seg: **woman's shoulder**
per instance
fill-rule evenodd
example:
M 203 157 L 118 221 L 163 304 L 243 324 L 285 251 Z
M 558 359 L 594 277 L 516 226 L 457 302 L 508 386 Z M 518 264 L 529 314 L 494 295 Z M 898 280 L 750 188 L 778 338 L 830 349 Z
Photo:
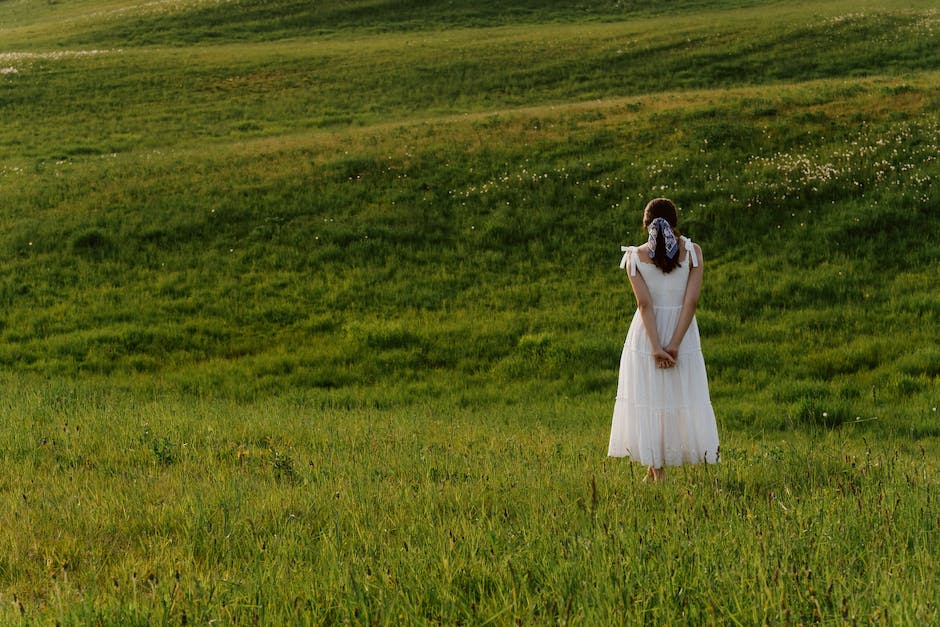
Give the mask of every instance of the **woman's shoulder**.
M 642 263 L 652 264 L 654 263 L 649 256 L 649 247 L 648 243 L 644 243 L 634 248 L 639 260 Z

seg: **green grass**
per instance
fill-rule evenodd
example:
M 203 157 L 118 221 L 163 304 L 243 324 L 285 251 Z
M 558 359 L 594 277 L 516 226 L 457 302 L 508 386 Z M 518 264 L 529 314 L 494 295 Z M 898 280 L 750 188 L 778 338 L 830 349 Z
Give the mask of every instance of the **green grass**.
M 935 90 L 910 80 L 897 94 L 872 81 L 862 90 L 815 82 L 782 88 L 772 116 L 749 102 L 762 90 L 670 92 L 671 105 L 651 96 L 573 108 L 546 107 L 466 119 L 456 116 L 399 125 L 220 143 L 209 141 L 205 149 L 146 150 L 36 162 L 28 169 L 6 171 L 8 272 L 0 293 L 7 309 L 0 361 L 12 368 L 69 376 L 151 373 L 187 386 L 246 398 L 290 385 L 320 388 L 327 399 L 351 389 L 387 403 L 413 393 L 389 394 L 388 386 L 446 389 L 466 379 L 481 387 L 532 378 L 560 393 L 609 392 L 630 300 L 615 266 L 619 243 L 640 237 L 636 217 L 647 196 L 671 194 L 683 205 L 686 229 L 704 245 L 710 264 L 701 320 L 717 389 L 728 376 L 733 399 L 740 376 L 777 376 L 779 362 L 787 363 L 787 379 L 848 378 L 862 412 L 871 386 L 884 387 L 911 346 L 932 344 L 938 304 L 933 291 L 937 245 L 920 235 L 933 225 L 938 127 L 930 116 Z M 865 113 L 874 106 L 912 111 L 900 122 Z M 928 405 L 935 368 L 925 363 L 918 387 Z M 844 356 L 842 348 L 860 342 L 871 347 L 865 360 Z M 543 337 L 537 351 L 522 350 L 527 336 Z M 884 340 L 903 324 L 905 342 Z M 908 243 L 905 254 L 891 254 L 898 241 Z
M 795 2 L 517 2 L 510 7 L 448 2 L 83 2 L 0 2 L 0 308 L 0 362 L 5 392 L 0 412 L 0 623 L 222 623 L 662 623 L 936 622 L 938 374 L 938 230 L 940 17 L 931 3 Z M 641 241 L 640 214 L 647 199 L 663 194 L 680 203 L 682 229 L 704 248 L 707 278 L 698 315 L 725 463 L 675 472 L 664 487 L 638 486 L 639 468 L 604 458 L 619 352 L 634 305 L 618 263 L 620 245 Z
M 499 412 L 455 408 L 451 403 L 417 404 L 406 409 L 349 411 L 315 408 L 301 393 L 249 404 L 124 394 L 113 390 L 13 382 L 6 385 L 3 437 L 3 560 L 5 622 L 48 620 L 136 624 L 222 621 L 226 623 L 423 622 L 654 622 L 658 623 L 867 622 L 929 623 L 936 618 L 935 539 L 940 529 L 937 506 L 936 441 L 885 445 L 860 439 L 864 424 L 837 431 L 770 435 L 725 433 L 722 465 L 675 471 L 667 484 L 653 488 L 638 483 L 640 470 L 597 453 L 608 427 L 596 418 L 609 408 L 597 400 L 545 400 Z

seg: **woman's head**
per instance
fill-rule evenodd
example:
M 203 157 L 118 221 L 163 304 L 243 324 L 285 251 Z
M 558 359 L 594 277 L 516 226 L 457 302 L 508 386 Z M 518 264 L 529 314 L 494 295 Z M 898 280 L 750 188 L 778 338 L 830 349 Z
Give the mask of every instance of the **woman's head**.
M 677 210 L 675 205 L 671 200 L 664 198 L 657 198 L 650 201 L 646 206 L 644 211 L 643 224 L 644 228 L 647 228 L 651 222 L 657 218 L 665 218 L 672 228 L 675 229 L 677 225 Z
M 665 198 L 657 198 L 650 201 L 645 207 L 643 221 L 644 228 L 648 230 L 651 224 L 659 218 L 666 220 L 677 238 L 681 235 L 677 227 L 678 218 L 676 205 L 670 200 Z M 656 248 L 656 255 L 651 257 L 655 265 L 665 273 L 669 273 L 676 267 L 680 266 L 678 253 L 671 259 L 666 253 L 666 238 L 662 229 L 655 229 L 655 242 L 651 233 L 650 249 Z

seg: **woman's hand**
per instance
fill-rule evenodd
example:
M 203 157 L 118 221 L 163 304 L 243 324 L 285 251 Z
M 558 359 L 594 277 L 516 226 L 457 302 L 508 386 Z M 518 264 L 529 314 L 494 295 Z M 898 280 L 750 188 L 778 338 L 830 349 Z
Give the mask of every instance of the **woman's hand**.
M 678 360 L 679 349 L 677 345 L 670 344 L 664 347 L 665 352 L 669 354 L 672 358 L 674 363 Z
M 675 357 L 668 352 L 665 348 L 661 348 L 654 351 L 653 354 L 657 369 L 658 368 L 670 368 L 675 366 Z

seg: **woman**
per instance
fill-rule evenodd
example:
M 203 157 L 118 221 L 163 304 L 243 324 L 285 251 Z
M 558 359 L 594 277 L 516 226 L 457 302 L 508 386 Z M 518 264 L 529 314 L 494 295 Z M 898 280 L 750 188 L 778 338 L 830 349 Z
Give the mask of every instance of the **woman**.
M 618 390 L 613 416 L 608 456 L 629 457 L 648 466 L 646 478 L 657 482 L 665 478 L 665 467 L 699 462 L 714 463 L 720 459 L 718 437 L 714 413 L 710 401 L 706 372 L 695 315 L 703 278 L 703 259 L 700 247 L 677 231 L 677 209 L 669 199 L 658 198 L 647 203 L 643 223 L 649 234 L 648 242 L 638 247 L 622 247 L 624 254 L 620 267 L 626 269 L 637 301 L 637 309 L 627 335 L 621 359 Z

